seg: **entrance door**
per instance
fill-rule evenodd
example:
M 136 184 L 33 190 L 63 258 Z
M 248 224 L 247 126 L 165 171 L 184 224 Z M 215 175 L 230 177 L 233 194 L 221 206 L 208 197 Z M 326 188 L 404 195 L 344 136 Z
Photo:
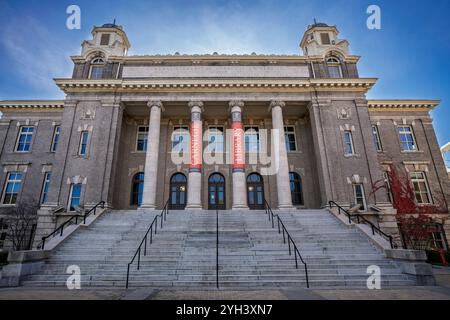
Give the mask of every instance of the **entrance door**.
M 214 173 L 209 177 L 208 184 L 208 210 L 226 210 L 225 189 L 225 179 L 222 175 L 218 173 Z
M 184 210 L 186 205 L 186 200 L 187 180 L 185 175 L 180 173 L 175 173 L 172 177 L 170 181 L 170 193 L 169 208 L 176 210 Z
M 248 205 L 251 210 L 261 210 L 265 208 L 264 185 L 262 176 L 256 173 L 251 173 L 247 178 L 247 193 Z

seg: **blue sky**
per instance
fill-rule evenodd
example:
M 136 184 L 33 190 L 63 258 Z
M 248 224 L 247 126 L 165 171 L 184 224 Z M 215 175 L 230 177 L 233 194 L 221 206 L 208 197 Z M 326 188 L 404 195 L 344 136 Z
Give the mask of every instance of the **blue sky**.
M 381 78 L 369 94 L 369 98 L 409 98 L 442 99 L 442 104 L 432 113 L 440 145 L 450 140 L 450 127 L 447 123 L 450 118 L 450 72 L 450 34 L 447 28 L 450 0 L 386 0 L 303 0 L 281 1 L 270 0 L 216 1 L 212 0 L 106 1 L 70 1 L 20 0 L 10 1 L 0 0 L 0 100 L 11 99 L 30 99 L 63 98 L 62 94 L 52 81 L 53 77 L 67 77 L 71 75 L 72 65 L 69 56 L 78 54 L 82 40 L 89 39 L 92 25 L 99 25 L 117 18 L 117 23 L 123 25 L 132 45 L 130 54 L 203 53 L 266 53 L 299 54 L 298 43 L 306 27 L 315 17 L 319 21 L 337 25 L 341 33 L 341 37 L 349 40 L 352 53 L 360 55 L 359 71 L 361 76 Z M 380 5 L 382 12 L 382 29 L 374 31 L 366 28 L 366 9 L 371 4 Z M 82 24 L 81 30 L 69 30 L 65 27 L 67 6 L 73 4 L 80 5 Z

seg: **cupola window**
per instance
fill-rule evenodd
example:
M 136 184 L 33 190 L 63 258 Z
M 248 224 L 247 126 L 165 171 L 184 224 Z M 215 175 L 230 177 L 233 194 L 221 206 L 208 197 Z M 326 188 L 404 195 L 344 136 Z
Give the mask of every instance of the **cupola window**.
M 95 58 L 91 61 L 90 78 L 91 79 L 102 79 L 105 65 L 105 61 L 101 58 Z
M 326 61 L 328 72 L 330 78 L 341 78 L 343 77 L 342 74 L 341 64 L 339 59 L 334 57 L 331 57 L 326 60 Z

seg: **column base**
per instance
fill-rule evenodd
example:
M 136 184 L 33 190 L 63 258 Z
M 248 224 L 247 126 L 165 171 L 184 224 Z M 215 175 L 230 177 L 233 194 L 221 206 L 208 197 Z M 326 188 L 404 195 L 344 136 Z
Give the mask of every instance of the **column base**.
M 154 211 L 156 210 L 156 206 L 152 205 L 143 205 L 137 208 L 139 209 L 136 210 L 143 212 Z
M 194 204 L 188 205 L 190 204 L 186 205 L 185 209 L 188 210 L 203 210 L 203 207 L 200 205 Z
M 281 205 L 276 208 L 279 210 L 283 210 L 292 209 L 292 210 L 297 208 L 293 207 L 295 206 L 289 205 Z
M 232 206 L 232 210 L 250 210 L 248 206 L 242 205 L 234 205 L 236 206 Z

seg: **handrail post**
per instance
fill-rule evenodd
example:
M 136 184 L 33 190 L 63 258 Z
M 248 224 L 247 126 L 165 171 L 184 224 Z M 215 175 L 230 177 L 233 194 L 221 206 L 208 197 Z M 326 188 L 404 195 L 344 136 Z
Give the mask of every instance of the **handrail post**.
M 139 252 L 138 255 L 138 265 L 137 270 L 140 270 L 140 259 L 141 251 L 141 247 L 139 247 L 138 252 Z
M 146 256 L 147 246 L 147 234 L 144 239 L 145 239 L 144 242 L 144 256 Z
M 42 237 L 42 250 L 44 250 L 45 244 L 45 242 L 46 238 L 44 237 Z
M 283 225 L 282 229 L 283 235 L 283 243 L 286 243 L 285 236 L 285 230 Z
M 291 242 L 290 244 L 291 239 L 289 233 L 288 235 L 288 241 L 289 253 L 290 257 L 292 255 L 291 252 Z
M 160 220 L 161 228 L 162 230 L 163 226 L 163 219 L 162 215 L 160 219 L 161 221 Z
M 278 233 L 280 234 L 281 233 L 280 226 L 280 219 L 278 216 L 277 220 L 278 228 Z
M 157 230 L 158 220 L 157 218 L 159 217 L 156 216 L 153 221 L 154 223 L 156 219 L 155 228 L 155 234 L 157 234 Z
M 219 223 L 218 210 L 216 207 L 216 286 L 218 290 L 219 288 Z
M 297 248 L 294 244 L 294 253 L 295 259 L 296 269 L 298 269 L 297 253 Z
M 64 224 L 62 224 L 61 227 L 60 236 L 62 237 L 63 236 L 63 232 Z
M 129 276 L 130 268 L 130 264 L 128 264 L 127 268 L 127 272 L 126 285 L 126 289 L 128 289 L 129 283 Z

